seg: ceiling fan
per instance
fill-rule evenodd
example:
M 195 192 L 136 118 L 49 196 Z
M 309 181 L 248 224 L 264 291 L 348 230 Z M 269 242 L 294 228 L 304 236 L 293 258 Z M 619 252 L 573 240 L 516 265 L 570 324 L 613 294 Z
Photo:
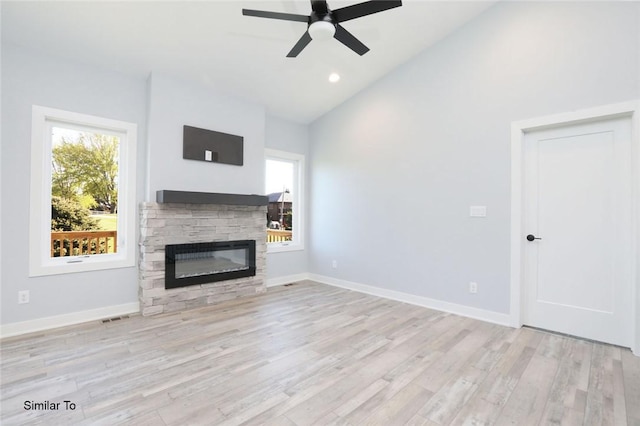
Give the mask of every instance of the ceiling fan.
M 401 6 L 403 1 L 393 1 L 379 0 L 369 1 L 333 10 L 329 9 L 326 0 L 311 0 L 312 11 L 310 15 L 304 15 L 247 9 L 243 9 L 243 15 L 265 18 L 302 22 L 307 23 L 307 30 L 287 55 L 287 57 L 296 57 L 313 39 L 334 38 L 361 56 L 368 52 L 369 48 L 339 24 L 350 20 Z

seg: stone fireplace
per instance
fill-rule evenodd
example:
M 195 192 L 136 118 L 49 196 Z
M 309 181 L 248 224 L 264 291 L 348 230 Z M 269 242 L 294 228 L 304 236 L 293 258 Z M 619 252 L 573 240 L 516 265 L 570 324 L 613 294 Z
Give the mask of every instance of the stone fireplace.
M 177 191 L 158 191 L 156 203 L 146 202 L 140 205 L 139 278 L 139 297 L 141 314 L 146 316 L 198 307 L 240 297 L 252 295 L 266 291 L 265 280 L 266 252 L 266 213 L 267 197 L 255 195 L 197 193 Z M 248 276 L 221 280 L 217 277 L 210 282 L 194 283 L 175 288 L 166 288 L 165 247 L 186 244 L 196 247 L 206 246 L 225 247 L 240 241 L 255 241 L 255 275 Z M 200 277 L 199 281 L 209 281 Z

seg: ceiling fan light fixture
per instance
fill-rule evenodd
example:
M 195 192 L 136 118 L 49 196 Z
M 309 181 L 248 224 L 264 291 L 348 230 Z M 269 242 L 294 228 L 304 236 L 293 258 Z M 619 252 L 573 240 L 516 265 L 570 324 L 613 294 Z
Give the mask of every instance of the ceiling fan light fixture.
M 332 10 L 328 6 L 326 0 L 311 0 L 311 14 L 305 15 L 248 9 L 242 9 L 243 15 L 264 18 L 307 23 L 307 29 L 286 56 L 294 59 L 313 40 L 333 38 L 357 54 L 361 56 L 368 52 L 369 48 L 340 24 L 344 22 L 402 6 L 402 0 L 376 0 L 366 1 Z
M 328 39 L 333 38 L 336 31 L 335 25 L 330 22 L 324 21 L 316 21 L 309 26 L 308 31 L 309 34 L 313 40 L 324 40 Z

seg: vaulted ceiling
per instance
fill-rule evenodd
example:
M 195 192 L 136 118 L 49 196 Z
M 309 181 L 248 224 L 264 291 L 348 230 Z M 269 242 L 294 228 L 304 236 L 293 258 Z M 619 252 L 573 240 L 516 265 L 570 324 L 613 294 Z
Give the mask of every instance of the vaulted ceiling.
M 314 41 L 296 58 L 285 58 L 287 54 L 306 29 L 305 23 L 242 16 L 243 8 L 309 15 L 311 7 L 308 0 L 282 1 L 235 1 L 74 1 L 3 1 L 1 5 L 3 42 L 38 50 L 74 61 L 93 64 L 145 78 L 152 70 L 196 82 L 217 91 L 265 105 L 270 114 L 302 123 L 309 123 L 468 22 L 489 7 L 494 1 L 478 2 L 405 0 L 402 7 L 346 22 L 342 25 L 372 50 L 361 57 L 335 40 Z M 329 7 L 333 9 L 355 4 L 360 1 L 328 0 Z M 342 77 L 338 83 L 329 83 L 328 75 L 335 71 Z

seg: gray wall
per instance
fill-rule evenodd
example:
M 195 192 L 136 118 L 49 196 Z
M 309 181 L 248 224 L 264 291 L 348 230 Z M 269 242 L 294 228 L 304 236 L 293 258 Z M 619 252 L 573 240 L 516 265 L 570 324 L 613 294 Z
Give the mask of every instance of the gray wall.
M 138 124 L 138 201 L 143 194 L 145 138 L 145 81 L 109 71 L 50 57 L 44 54 L 2 45 L 2 165 L 1 169 L 2 251 L 1 323 L 4 324 L 133 302 L 137 300 L 137 271 L 135 267 L 103 271 L 28 278 L 29 201 L 32 104 L 131 122 Z M 17 305 L 18 290 L 30 290 L 30 304 Z
M 311 224 L 310 271 L 317 274 L 503 313 L 509 313 L 510 149 L 510 127 L 511 121 L 640 98 L 640 21 L 640 3 L 534 3 L 514 2 L 497 4 L 475 20 L 320 119 L 311 125 Z M 487 205 L 488 216 L 483 219 L 469 217 L 469 205 Z M 478 282 L 478 295 L 468 294 L 468 281 Z M 330 267 L 331 259 L 339 261 L 337 270 Z
M 155 201 L 156 190 L 174 190 L 250 194 L 262 194 L 264 190 L 264 156 L 265 110 L 262 106 L 219 94 L 197 84 L 178 80 L 162 74 L 152 73 L 149 84 L 148 127 L 149 131 L 147 168 L 149 193 L 147 195 L 147 201 Z M 183 124 L 236 135 L 244 136 L 244 166 L 212 163 L 183 159 Z
M 497 4 L 474 21 L 308 127 L 266 116 L 262 106 L 216 95 L 195 84 L 181 82 L 156 74 L 148 81 L 2 44 L 2 64 L 1 238 L 2 324 L 16 322 L 137 301 L 137 270 L 131 268 L 28 279 L 28 226 L 30 163 L 31 104 L 36 104 L 138 123 L 138 200 L 154 199 L 156 189 L 168 189 L 172 181 L 175 189 L 263 193 L 263 147 L 306 154 L 307 166 L 308 234 L 305 251 L 268 255 L 268 279 L 309 272 L 505 313 L 509 304 L 509 125 L 515 120 L 632 99 L 640 97 L 639 40 L 640 3 L 519 3 Z M 181 160 L 181 124 L 189 124 L 244 135 L 249 146 L 247 169 L 215 168 L 210 164 Z M 469 219 L 468 205 L 488 205 L 487 219 Z M 17 291 L 31 290 L 31 304 L 17 305 Z M 470 280 L 479 282 L 479 293 L 473 297 L 466 291 Z M 329 266 L 332 259 L 338 260 L 338 270 Z M 172 180 L 178 171 L 187 176 Z M 250 118 L 241 124 L 238 114 Z M 149 128 L 149 151 L 145 145 Z
M 3 227 L 2 216 L 2 181 L 3 183 L 2 174 L 2 140 L 2 128 L 3 126 L 1 116 L 2 118 L 2 102 L 0 102 L 0 296 L 1 294 L 1 290 L 3 287 L 3 274 L 2 272 L 3 268 L 2 243 L 3 239 L 2 232 Z M 2 93 L 2 55 L 0 51 L 0 96 Z M 2 4 L 0 1 L 0 21 L 1 23 L 2 9 Z M 2 37 L 1 35 L 2 31 L 0 31 L 0 46 L 2 46 Z M 1 301 L 0 304 L 0 324 L 2 323 L 1 316 Z
M 165 75 L 155 73 L 145 81 L 102 69 L 47 56 L 41 52 L 29 51 L 9 45 L 2 45 L 2 152 L 1 157 L 2 234 L 1 251 L 6 254 L 0 271 L 2 304 L 1 324 L 6 324 L 135 302 L 138 298 L 137 268 L 125 268 L 112 270 L 32 278 L 28 278 L 29 197 L 31 133 L 31 106 L 34 104 L 138 123 L 138 172 L 137 201 L 155 201 L 155 190 L 172 189 L 194 191 L 262 194 L 264 190 L 264 160 L 265 132 L 269 129 L 273 148 L 308 154 L 308 127 L 273 118 L 267 127 L 264 107 L 234 98 L 222 96 L 196 84 L 177 80 Z M 244 167 L 182 160 L 182 128 L 184 124 L 245 136 Z M 270 255 L 270 278 L 299 273 L 307 271 L 306 251 Z M 30 304 L 17 305 L 18 290 L 30 290 Z
M 293 123 L 280 118 L 268 116 L 266 122 L 266 134 L 265 147 L 278 150 L 305 155 L 306 172 L 305 181 L 305 191 L 306 195 L 305 204 L 306 216 L 309 217 L 309 198 L 308 194 L 310 169 L 309 148 L 309 137 L 308 126 Z M 305 232 L 305 249 L 287 252 L 267 253 L 267 279 L 274 279 L 308 272 L 308 264 L 309 230 L 307 218 Z

